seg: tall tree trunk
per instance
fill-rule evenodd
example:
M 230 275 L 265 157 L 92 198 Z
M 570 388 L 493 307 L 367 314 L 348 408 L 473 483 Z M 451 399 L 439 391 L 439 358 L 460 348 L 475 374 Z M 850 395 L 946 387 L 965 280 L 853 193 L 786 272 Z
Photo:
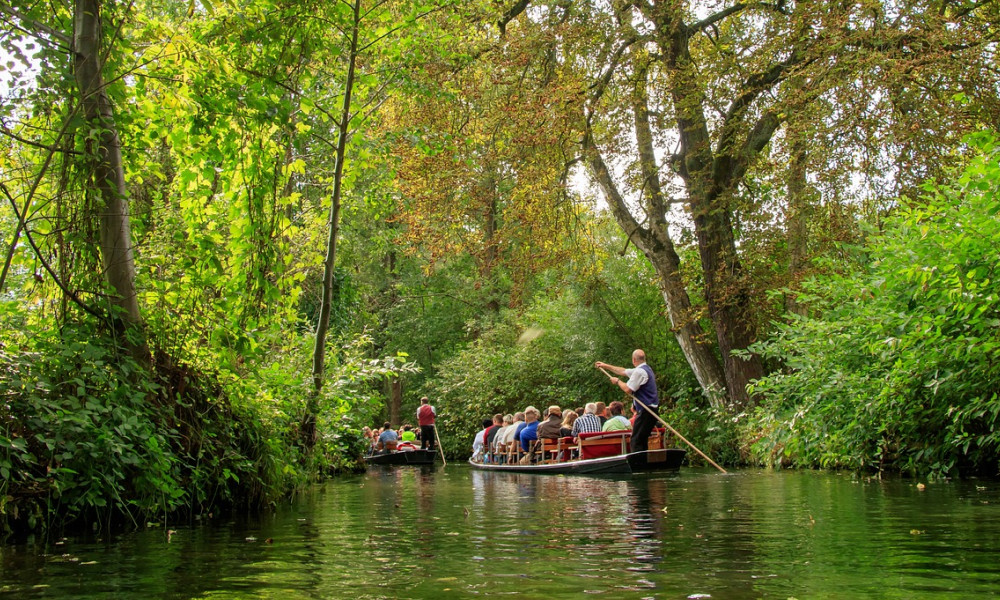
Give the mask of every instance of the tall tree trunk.
M 135 274 L 127 196 L 120 141 L 115 124 L 112 104 L 106 92 L 102 74 L 103 65 L 101 52 L 102 32 L 99 0 L 75 0 L 73 45 L 75 78 L 79 89 L 84 116 L 90 129 L 98 134 L 89 142 L 92 146 L 89 153 L 93 158 L 93 178 L 95 187 L 100 197 L 100 244 L 104 275 L 107 282 L 114 291 L 112 302 L 120 314 L 115 316 L 115 320 L 122 319 L 128 327 L 142 325 L 135 285 Z M 144 346 L 137 348 L 130 344 L 140 356 L 146 352 Z
M 394 375 L 387 380 L 388 395 L 389 399 L 388 405 L 389 411 L 389 421 L 393 428 L 398 428 L 401 424 L 402 387 L 402 378 L 398 375 Z
M 633 95 L 633 116 L 637 148 L 639 154 L 642 177 L 642 194 L 646 198 L 645 211 L 650 224 L 650 240 L 641 247 L 659 275 L 671 322 L 679 343 L 701 386 L 714 408 L 723 407 L 725 393 L 725 374 L 703 330 L 692 314 L 690 300 L 680 274 L 680 260 L 670 238 L 666 216 L 670 206 L 662 191 L 659 167 L 656 160 L 648 104 L 647 85 L 647 71 L 642 67 L 636 74 L 636 85 Z
M 335 156 L 335 165 L 332 196 L 328 224 L 327 252 L 324 263 L 324 273 L 321 306 L 313 354 L 313 392 L 308 400 L 302 430 L 303 439 L 307 447 L 312 447 L 316 437 L 316 418 L 319 411 L 319 397 L 322 389 L 325 369 L 326 339 L 334 296 L 333 284 L 335 267 L 336 250 L 342 194 L 343 174 L 347 140 L 350 130 L 352 105 L 351 105 L 358 52 L 358 41 L 361 22 L 361 0 L 355 0 L 353 7 L 353 16 L 348 67 L 344 90 L 344 96 L 338 128 L 338 139 Z
M 807 225 L 806 214 L 808 205 L 807 160 L 806 144 L 801 138 L 799 133 L 789 133 L 795 136 L 790 146 L 790 161 L 787 182 L 787 199 L 786 226 L 789 257 L 789 270 L 790 280 L 793 285 L 797 283 L 804 269 L 807 255 Z M 805 307 L 798 302 L 794 293 L 788 293 L 785 299 L 786 311 L 805 317 L 806 312 Z
M 484 183 L 485 204 L 484 219 L 484 243 L 485 249 L 482 270 L 486 284 L 486 290 L 488 295 L 487 310 L 494 314 L 498 313 L 500 309 L 500 303 L 497 295 L 499 291 L 494 278 L 494 272 L 499 256 L 497 244 L 498 217 L 497 213 L 498 207 L 498 175 L 491 167 L 491 172 Z
M 763 374 L 763 368 L 759 356 L 751 354 L 745 358 L 737 356 L 737 352 L 745 350 L 755 341 L 756 329 L 753 318 L 750 291 L 745 272 L 737 255 L 728 210 L 717 208 L 719 202 L 693 193 L 691 199 L 705 284 L 705 292 L 721 355 L 730 399 L 737 406 L 746 406 L 750 400 L 746 388 L 752 380 L 760 378 Z

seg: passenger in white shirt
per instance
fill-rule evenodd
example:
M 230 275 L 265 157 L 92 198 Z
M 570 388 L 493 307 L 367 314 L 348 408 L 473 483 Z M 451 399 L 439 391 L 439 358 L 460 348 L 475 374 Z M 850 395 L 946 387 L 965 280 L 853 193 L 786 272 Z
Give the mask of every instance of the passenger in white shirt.
M 519 412 L 514 414 L 512 423 L 504 432 L 503 443 L 505 446 L 516 440 L 515 436 L 518 428 L 524 421 L 524 412 Z
M 473 461 L 481 460 L 484 453 L 485 434 L 488 428 L 492 426 L 492 419 L 485 419 L 482 421 L 483 429 L 476 434 L 472 447 L 473 453 Z
M 506 432 L 512 425 L 514 421 L 514 415 L 508 414 L 503 417 L 503 426 L 498 431 L 495 436 L 492 450 L 495 452 L 501 451 L 504 447 L 503 439 Z

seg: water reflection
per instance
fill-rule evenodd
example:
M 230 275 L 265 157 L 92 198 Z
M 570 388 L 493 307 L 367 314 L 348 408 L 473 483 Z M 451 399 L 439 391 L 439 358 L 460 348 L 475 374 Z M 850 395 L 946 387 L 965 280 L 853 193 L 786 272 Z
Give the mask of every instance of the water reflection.
M 385 468 L 331 482 L 262 518 L 233 517 L 178 530 L 169 537 L 161 527 L 105 542 L 81 539 L 43 548 L 30 546 L 0 547 L 0 594 L 16 597 L 132 598 L 431 598 L 438 600 L 484 595 L 561 598 L 583 594 L 617 598 L 789 598 L 961 598 L 992 595 L 1000 585 L 1000 494 L 995 483 L 957 482 L 915 487 L 914 482 L 865 480 L 837 474 L 746 472 L 725 476 L 687 469 L 678 476 L 609 477 L 557 476 L 480 472 L 450 465 L 447 469 Z

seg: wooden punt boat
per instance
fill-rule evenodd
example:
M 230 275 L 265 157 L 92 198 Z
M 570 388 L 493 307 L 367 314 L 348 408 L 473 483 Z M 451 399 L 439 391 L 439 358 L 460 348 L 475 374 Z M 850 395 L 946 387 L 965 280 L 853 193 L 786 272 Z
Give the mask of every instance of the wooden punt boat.
M 372 465 L 382 465 L 391 466 L 395 465 L 410 466 L 433 465 L 438 451 L 423 450 L 418 448 L 413 450 L 395 450 L 383 453 L 375 453 L 364 456 L 365 464 Z
M 664 430 L 655 430 L 649 441 L 649 450 L 629 453 L 630 431 L 588 433 L 580 434 L 578 442 L 574 443 L 572 438 L 563 438 L 559 440 L 539 440 L 531 462 L 526 462 L 518 446 L 508 448 L 501 452 L 494 452 L 480 458 L 474 457 L 469 459 L 470 466 L 480 470 L 522 473 L 571 474 L 599 474 L 632 473 L 679 470 L 687 451 L 680 448 L 664 448 Z

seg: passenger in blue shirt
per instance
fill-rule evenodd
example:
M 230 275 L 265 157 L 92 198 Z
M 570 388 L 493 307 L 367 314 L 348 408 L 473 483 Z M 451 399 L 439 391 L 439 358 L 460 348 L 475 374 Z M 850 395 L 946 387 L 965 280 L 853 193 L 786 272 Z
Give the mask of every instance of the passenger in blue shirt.
M 538 421 L 540 413 L 535 407 L 530 406 L 525 409 L 525 423 L 519 434 L 519 438 L 522 450 L 527 453 L 530 449 L 532 441 L 537 440 L 537 435 Z
M 398 442 L 398 434 L 391 428 L 391 424 L 389 422 L 385 422 L 383 426 L 384 430 L 379 436 L 377 442 L 377 450 L 390 451 L 395 450 Z

